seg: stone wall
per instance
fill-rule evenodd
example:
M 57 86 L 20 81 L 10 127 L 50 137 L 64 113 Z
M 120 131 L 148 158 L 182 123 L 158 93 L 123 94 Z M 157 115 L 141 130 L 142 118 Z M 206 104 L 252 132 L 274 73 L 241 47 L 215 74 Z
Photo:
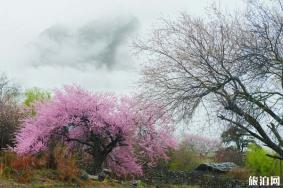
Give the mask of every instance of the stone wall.
M 221 188 L 221 187 L 226 188 L 233 188 L 248 187 L 247 183 L 248 179 L 247 181 L 243 181 L 237 180 L 225 175 L 226 174 L 211 174 L 195 173 L 179 171 L 163 170 L 155 170 L 146 173 L 143 179 L 143 181 L 147 182 L 147 183 L 156 185 L 173 184 L 195 185 L 199 185 L 200 187 Z

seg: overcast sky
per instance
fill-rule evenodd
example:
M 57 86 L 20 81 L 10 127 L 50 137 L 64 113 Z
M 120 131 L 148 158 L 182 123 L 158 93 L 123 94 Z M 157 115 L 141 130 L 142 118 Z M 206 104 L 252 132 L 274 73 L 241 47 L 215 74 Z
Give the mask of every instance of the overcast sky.
M 231 10 L 244 7 L 242 1 L 236 0 L 121 0 L 28 0 L 21 1 L 17 0 L 0 1 L 0 70 L 24 89 L 32 87 L 38 87 L 48 89 L 60 88 L 67 84 L 77 84 L 89 89 L 103 91 L 111 91 L 130 94 L 134 89 L 139 76 L 140 66 L 142 58 L 138 59 L 132 54 L 131 42 L 138 37 L 147 37 L 158 18 L 164 16 L 172 18 L 177 17 L 182 11 L 197 16 L 203 16 L 206 8 L 214 2 L 223 9 Z M 194 119 L 190 131 L 197 133 L 201 124 L 207 135 L 211 132 L 206 127 L 210 126 L 204 113 Z M 215 131 L 211 133 L 215 136 Z
M 195 15 L 204 15 L 205 9 L 214 1 L 210 0 L 133 0 L 105 0 L 101 1 L 97 0 L 31 0 L 19 1 L 13 0 L 5 1 L 0 0 L 0 69 L 11 79 L 20 84 L 23 88 L 36 87 L 51 89 L 55 87 L 61 87 L 66 84 L 70 84 L 75 83 L 94 90 L 105 90 L 125 93 L 129 93 L 133 90 L 139 74 L 139 64 L 141 63 L 132 53 L 130 45 L 132 40 L 138 36 L 142 37 L 149 33 L 151 28 L 160 16 L 165 16 L 176 17 L 181 12 L 186 12 Z M 239 0 L 219 0 L 215 2 L 225 8 L 233 9 L 240 6 Z

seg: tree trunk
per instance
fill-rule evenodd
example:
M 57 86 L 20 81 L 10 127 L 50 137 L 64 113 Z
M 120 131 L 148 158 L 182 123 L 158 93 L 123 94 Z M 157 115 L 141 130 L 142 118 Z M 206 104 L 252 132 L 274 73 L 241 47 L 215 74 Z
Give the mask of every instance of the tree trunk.
M 52 138 L 48 146 L 48 154 L 47 167 L 51 169 L 55 169 L 53 170 L 57 169 L 57 164 L 56 159 L 54 154 L 56 145 L 56 141 L 53 137 L 53 140 Z
M 98 155 L 97 152 L 94 156 L 93 154 L 93 158 L 92 161 L 90 165 L 90 169 L 89 173 L 95 175 L 96 175 L 102 171 L 102 167 L 104 162 L 106 159 L 106 157 L 102 155 Z

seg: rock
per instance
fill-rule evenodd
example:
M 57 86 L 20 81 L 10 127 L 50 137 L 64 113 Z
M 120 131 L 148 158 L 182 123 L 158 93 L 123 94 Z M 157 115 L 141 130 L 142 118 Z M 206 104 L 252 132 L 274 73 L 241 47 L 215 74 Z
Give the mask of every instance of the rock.
M 81 179 L 88 180 L 89 179 L 94 180 L 98 180 L 99 179 L 98 176 L 91 175 L 86 172 L 87 171 L 81 170 L 80 171 L 80 175 L 81 173 L 80 177 Z
M 111 170 L 107 169 L 103 169 L 102 172 L 101 171 L 98 175 L 98 180 L 100 181 L 104 181 L 105 177 L 106 178 L 109 174 L 110 176 Z
M 108 175 L 110 175 L 112 171 L 109 169 L 104 169 L 101 171 Z
M 237 166 L 237 165 L 231 162 L 225 162 L 223 163 L 204 163 L 199 165 L 194 171 L 203 172 L 210 172 L 223 173 L 228 172 L 234 168 L 238 167 Z
M 99 180 L 100 182 L 99 177 L 99 176 L 92 175 L 88 175 L 88 179 L 95 180 L 95 181 Z
M 80 178 L 85 180 L 89 179 L 99 181 L 104 181 L 104 180 L 107 176 L 111 174 L 111 170 L 107 169 L 103 169 L 102 172 L 101 172 L 97 175 L 91 175 L 86 172 L 87 171 L 81 170 L 80 171 Z
M 138 181 L 134 180 L 132 182 L 132 188 L 138 188 Z
M 90 175 L 85 171 L 83 170 L 80 170 L 80 178 L 84 180 L 90 179 L 89 178 L 88 176 Z
M 100 181 L 104 181 L 104 180 L 106 177 L 107 176 L 105 172 L 102 171 L 102 172 L 98 174 L 98 180 Z

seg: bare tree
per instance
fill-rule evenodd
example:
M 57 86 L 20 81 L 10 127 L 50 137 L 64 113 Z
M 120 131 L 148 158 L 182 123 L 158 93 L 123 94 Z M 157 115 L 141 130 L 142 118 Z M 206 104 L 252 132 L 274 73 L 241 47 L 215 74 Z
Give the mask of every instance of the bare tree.
M 213 13 L 206 19 L 194 18 L 183 13 L 178 20 L 163 19 L 160 27 L 154 30 L 153 35 L 149 40 L 136 42 L 136 47 L 147 55 L 148 61 L 144 69 L 142 83 L 143 98 L 149 98 L 165 103 L 164 107 L 183 118 L 191 118 L 194 114 L 196 108 L 202 103 L 213 105 L 219 119 L 246 131 L 252 136 L 274 150 L 282 159 L 283 155 L 283 142 L 282 138 L 283 118 L 283 50 L 282 30 L 283 26 L 283 15 L 279 0 L 271 5 L 265 5 L 259 1 L 248 5 L 248 10 L 235 16 L 225 15 L 213 8 Z
M 8 80 L 6 76 L 2 75 L 1 77 L 0 75 L 0 151 L 10 146 L 13 147 L 15 143 L 14 140 L 16 131 L 18 130 L 20 124 L 20 120 L 22 116 L 22 113 L 17 103 L 17 99 L 19 96 L 19 89 Z
M 238 151 L 240 152 L 244 152 L 245 148 L 247 148 L 249 144 L 254 143 L 256 143 L 255 142 L 252 136 L 250 136 L 246 130 L 242 129 L 237 126 L 234 126 L 234 124 L 231 124 L 221 135 L 222 142 L 227 146 L 231 147 L 229 148 L 234 148 Z

